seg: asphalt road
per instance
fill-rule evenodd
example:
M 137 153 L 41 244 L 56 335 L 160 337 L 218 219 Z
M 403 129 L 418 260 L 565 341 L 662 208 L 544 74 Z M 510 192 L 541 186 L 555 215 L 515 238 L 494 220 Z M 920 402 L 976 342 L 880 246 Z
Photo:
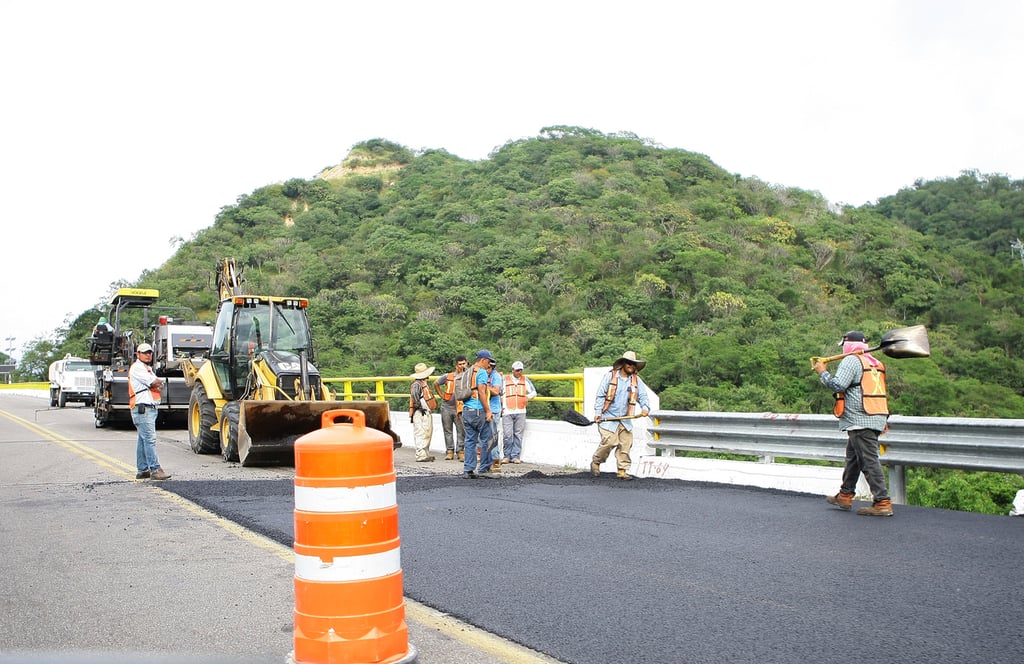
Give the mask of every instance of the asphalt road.
M 1024 519 L 898 506 L 894 518 L 869 518 L 829 508 L 820 497 L 727 486 L 653 480 L 626 482 L 545 468 L 515 466 L 501 480 L 463 480 L 456 463 L 415 464 L 405 447 L 396 453 L 404 586 L 413 616 L 437 614 L 449 623 L 410 625 L 410 639 L 421 651 L 420 662 L 532 661 L 538 651 L 560 662 L 595 664 L 630 662 L 704 662 L 837 663 L 863 659 L 878 662 L 1024 662 L 1021 555 L 1024 550 Z M 173 493 L 286 547 L 292 542 L 292 484 L 289 469 L 243 469 L 181 448 L 182 432 L 161 432 L 160 452 L 175 478 L 158 486 L 122 480 L 98 490 L 92 518 L 111 528 L 104 504 L 114 513 L 131 505 L 127 496 Z M 255 544 L 234 536 L 208 552 L 172 562 L 188 577 L 194 568 L 217 568 L 240 587 L 236 592 L 278 608 L 234 621 L 245 634 L 279 634 L 254 650 L 258 654 L 281 652 L 287 639 L 290 566 L 265 559 Z M 4 616 L 14 609 L 7 597 L 31 597 L 40 587 L 14 581 L 37 561 L 24 529 L 9 526 L 34 510 L 40 492 L 55 495 L 39 508 L 48 515 L 82 497 L 84 483 L 71 481 L 65 492 L 54 473 L 12 486 L 7 459 L 0 473 L 0 536 L 12 544 L 0 572 Z M 96 594 L 127 574 L 128 561 L 99 561 L 84 555 L 81 570 Z M 208 527 L 196 517 L 188 523 L 149 523 L 154 538 L 176 541 Z M 99 449 L 107 443 L 89 442 L 91 418 L 83 425 L 62 414 L 54 428 Z M 505 652 L 460 639 L 463 622 L 509 646 Z M 202 574 L 179 583 L 220 588 L 216 581 Z M 206 614 L 220 617 L 247 614 L 216 604 Z M 11 637 L 0 633 L 0 653 L 11 647 Z M 73 585 L 73 575 L 65 572 L 57 586 Z M 12 434 L 0 417 L 0 441 Z M 159 559 L 162 547 L 154 542 L 148 556 Z M 134 444 L 117 454 L 131 462 Z M 58 445 L 50 451 L 55 463 L 64 454 Z M 111 471 L 99 468 L 80 471 L 101 476 Z M 513 642 L 532 649 L 514 655 Z M 221 629 L 218 638 L 230 638 L 232 629 Z M 0 396 L 0 415 L 10 404 Z M 230 648 L 205 651 L 231 654 Z

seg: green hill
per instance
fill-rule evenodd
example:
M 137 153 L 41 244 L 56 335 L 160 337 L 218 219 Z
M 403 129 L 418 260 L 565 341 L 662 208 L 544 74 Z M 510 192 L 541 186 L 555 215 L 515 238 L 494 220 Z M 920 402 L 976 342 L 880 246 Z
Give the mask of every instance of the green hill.
M 534 372 L 565 372 L 608 363 L 630 348 L 649 361 L 643 375 L 669 409 L 827 413 L 832 401 L 809 368 L 809 356 L 834 354 L 842 332 L 860 328 L 875 342 L 889 329 L 924 323 L 931 334 L 932 358 L 888 361 L 893 413 L 930 416 L 1024 417 L 1024 265 L 1010 245 L 1024 233 L 1024 183 L 968 171 L 953 179 L 917 183 L 871 206 L 832 208 L 819 194 L 729 174 L 704 155 L 653 145 L 630 134 L 609 135 L 576 127 L 549 127 L 533 138 L 509 142 L 480 162 L 465 161 L 442 150 L 416 152 L 379 138 L 356 145 L 343 163 L 310 180 L 295 179 L 244 194 L 162 265 L 144 274 L 136 285 L 160 289 L 162 304 L 189 306 L 211 320 L 217 302 L 208 278 L 219 258 L 231 255 L 244 265 L 250 291 L 310 297 L 320 365 L 328 375 L 407 374 L 418 360 L 447 368 L 455 355 L 489 347 L 506 366 L 520 358 Z M 37 358 L 81 351 L 96 313 L 86 312 Z

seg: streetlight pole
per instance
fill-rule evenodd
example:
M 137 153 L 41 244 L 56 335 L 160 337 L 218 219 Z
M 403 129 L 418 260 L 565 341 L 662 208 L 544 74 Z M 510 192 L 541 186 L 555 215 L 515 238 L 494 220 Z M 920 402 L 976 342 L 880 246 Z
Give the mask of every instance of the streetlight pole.
M 14 342 L 16 339 L 16 337 L 11 336 L 4 339 L 7 343 L 7 352 L 8 360 L 11 365 L 14 365 L 14 360 L 12 355 L 14 347 Z M 13 378 L 12 374 L 8 374 L 8 383 L 10 384 Z

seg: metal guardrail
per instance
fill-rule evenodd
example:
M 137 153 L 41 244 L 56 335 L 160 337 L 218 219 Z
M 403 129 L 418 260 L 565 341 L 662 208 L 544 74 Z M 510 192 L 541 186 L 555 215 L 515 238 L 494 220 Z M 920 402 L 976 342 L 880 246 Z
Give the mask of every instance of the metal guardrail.
M 412 379 L 408 376 L 372 376 L 370 377 L 347 377 L 323 378 L 322 382 L 331 385 L 337 396 L 342 400 L 363 399 L 381 401 L 390 398 L 409 397 L 408 386 L 403 392 L 395 393 L 386 391 L 386 384 L 399 383 L 407 387 Z M 538 396 L 533 401 L 563 402 L 572 404 L 576 410 L 581 411 L 584 398 L 583 374 L 570 373 L 572 374 L 526 374 L 533 382 L 554 381 L 571 381 L 573 385 L 573 397 Z M 354 389 L 358 386 L 372 386 L 372 389 Z M 430 380 L 437 378 L 437 373 Z M 335 385 L 341 385 L 338 389 Z
M 658 411 L 653 413 L 653 447 L 661 453 L 683 450 L 759 456 L 764 462 L 776 457 L 841 461 L 845 459 L 846 435 L 838 429 L 836 418 L 826 415 L 681 411 Z M 882 463 L 889 467 L 889 488 L 894 502 L 905 503 L 905 466 L 921 466 L 978 471 L 984 470 L 1024 474 L 1024 419 L 950 418 L 904 416 L 895 415 L 889 418 L 889 430 L 879 438 L 883 448 Z

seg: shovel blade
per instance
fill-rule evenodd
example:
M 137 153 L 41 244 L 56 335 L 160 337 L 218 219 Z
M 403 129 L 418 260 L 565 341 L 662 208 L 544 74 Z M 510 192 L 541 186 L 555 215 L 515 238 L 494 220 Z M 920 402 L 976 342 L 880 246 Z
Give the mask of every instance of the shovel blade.
M 924 358 L 930 356 L 930 346 L 926 328 L 922 324 L 910 327 L 894 329 L 883 335 L 879 346 L 884 354 L 897 359 L 908 358 Z

